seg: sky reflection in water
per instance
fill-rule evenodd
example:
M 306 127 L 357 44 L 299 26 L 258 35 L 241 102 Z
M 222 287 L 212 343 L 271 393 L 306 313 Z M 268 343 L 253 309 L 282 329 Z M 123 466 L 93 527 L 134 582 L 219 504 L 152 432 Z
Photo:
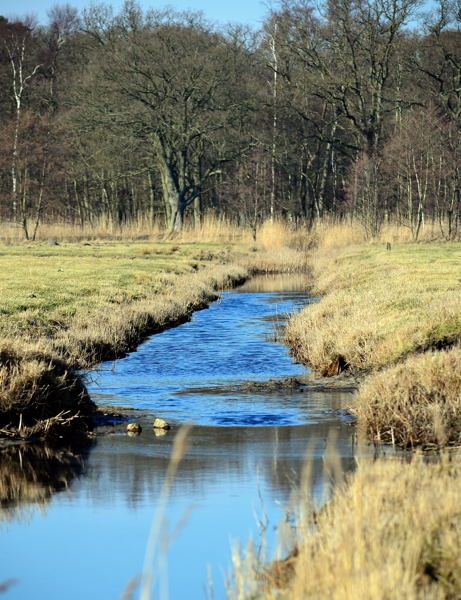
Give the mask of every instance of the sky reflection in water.
M 160 573 L 160 580 L 167 583 L 169 600 L 207 599 L 207 577 L 210 569 L 215 599 L 225 598 L 224 572 L 229 568 L 232 542 L 241 541 L 244 545 L 250 536 L 258 542 L 258 518 L 266 513 L 266 536 L 269 547 L 275 549 L 276 528 L 284 514 L 294 488 L 299 479 L 307 448 L 311 458 L 313 489 L 319 502 L 331 492 L 323 460 L 328 437 L 334 430 L 345 471 L 354 468 L 353 430 L 334 413 L 351 397 L 346 394 L 237 392 L 226 388 L 247 379 L 258 381 L 302 374 L 303 367 L 293 364 L 284 345 L 267 343 L 284 314 L 300 307 L 306 301 L 304 293 L 249 293 L 242 291 L 225 293 L 221 301 L 196 314 L 191 322 L 153 337 L 125 359 L 102 365 L 89 387 L 95 400 L 139 408 L 143 431 L 139 437 L 129 437 L 116 429 L 113 435 L 98 438 L 94 446 L 81 456 L 75 473 L 66 468 L 59 494 L 37 468 L 34 486 L 44 488 L 38 493 L 24 492 L 16 507 L 3 511 L 1 521 L 0 582 L 13 577 L 18 580 L 4 596 L 10 600 L 29 598 L 52 600 L 119 599 L 130 580 L 141 572 L 148 535 L 171 453 L 174 431 L 163 437 L 155 437 L 150 427 L 153 413 L 178 423 L 189 421 L 196 423 L 190 434 L 189 449 L 179 468 L 165 516 L 165 527 L 171 542 L 167 555 L 168 575 Z M 29 486 L 21 478 L 26 457 L 18 451 L 13 457 L 16 467 L 9 467 L 9 473 L 16 472 L 23 489 Z M 217 393 L 204 393 L 198 388 L 214 387 Z M 170 535 L 178 526 L 178 535 Z
M 309 420 L 310 400 L 306 411 L 300 404 L 299 394 L 282 393 L 278 395 L 238 394 L 231 391 L 227 394 L 195 394 L 194 388 L 234 385 L 247 380 L 258 381 L 304 374 L 306 370 L 300 365 L 294 364 L 285 345 L 270 342 L 287 315 L 306 303 L 306 294 L 289 292 L 270 293 L 224 292 L 221 300 L 211 305 L 209 309 L 196 313 L 191 322 L 152 337 L 124 360 L 104 363 L 89 386 L 94 398 L 101 403 L 130 406 L 155 412 L 157 416 L 168 418 L 181 422 L 191 421 L 206 425 L 231 425 L 298 424 Z

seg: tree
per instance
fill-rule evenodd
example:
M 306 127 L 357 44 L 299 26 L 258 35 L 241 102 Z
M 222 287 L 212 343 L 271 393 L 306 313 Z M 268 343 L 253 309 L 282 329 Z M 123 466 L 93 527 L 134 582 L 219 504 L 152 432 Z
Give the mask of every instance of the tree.
M 439 0 L 434 11 L 427 16 L 425 26 L 426 35 L 421 38 L 421 43 L 418 49 L 413 55 L 413 68 L 423 76 L 420 80 L 424 88 L 422 95 L 426 103 L 436 107 L 437 119 L 445 135 L 439 162 L 447 170 L 443 176 L 444 184 L 439 190 L 441 205 L 445 207 L 446 235 L 451 239 L 457 235 L 461 206 L 461 178 L 459 141 L 461 134 L 461 11 L 459 0 Z M 436 179 L 440 182 L 440 176 Z
M 149 149 L 155 171 L 158 175 L 171 230 L 181 229 L 186 209 L 196 201 L 225 165 L 240 155 L 249 145 L 250 139 L 245 125 L 248 121 L 250 98 L 245 81 L 248 73 L 248 52 L 223 34 L 211 31 L 196 15 L 168 12 L 151 12 L 144 16 L 136 4 L 127 3 L 120 17 L 104 32 L 95 30 L 95 21 L 87 18 L 87 31 L 94 31 L 94 37 L 103 40 L 104 64 L 102 72 L 105 89 L 113 100 L 113 108 L 101 104 L 101 113 L 116 126 L 131 130 Z M 95 77 L 100 78 L 101 73 L 95 72 Z
M 18 221 L 18 209 L 21 196 L 26 192 L 27 178 L 27 171 L 19 172 L 19 166 L 21 158 L 20 151 L 20 144 L 21 122 L 25 108 L 24 105 L 27 98 L 28 89 L 32 81 L 38 76 L 41 66 L 36 56 L 36 41 L 32 24 L 27 24 L 18 22 L 10 23 L 5 18 L 0 18 L 0 38 L 2 45 L 0 51 L 9 68 L 9 93 L 12 103 L 14 114 L 11 132 L 10 169 L 11 191 L 11 205 L 13 220 Z
M 459 0 L 438 0 L 435 10 L 426 17 L 425 26 L 426 34 L 421 38 L 419 47 L 413 55 L 412 67 L 418 71 L 423 77 L 419 79 L 425 89 L 424 94 L 426 98 L 430 96 L 448 117 L 459 123 L 461 115 L 461 8 Z M 429 90 L 426 88 L 429 83 Z
M 323 157 L 320 167 L 318 191 L 325 195 L 328 166 L 332 167 L 334 154 L 339 148 L 346 156 L 353 151 L 365 168 L 362 179 L 366 183 L 363 193 L 365 211 L 360 212 L 369 235 L 378 234 L 382 217 L 379 189 L 379 160 L 384 141 L 383 134 L 386 118 L 405 102 L 396 84 L 398 48 L 402 42 L 403 30 L 419 0 L 330 0 L 322 13 L 308 0 L 299 2 L 283 2 L 279 18 L 285 29 L 285 42 L 287 55 L 291 63 L 285 78 L 293 90 L 292 101 L 298 112 L 316 133 Z M 316 201 L 319 214 L 324 200 L 319 196 Z

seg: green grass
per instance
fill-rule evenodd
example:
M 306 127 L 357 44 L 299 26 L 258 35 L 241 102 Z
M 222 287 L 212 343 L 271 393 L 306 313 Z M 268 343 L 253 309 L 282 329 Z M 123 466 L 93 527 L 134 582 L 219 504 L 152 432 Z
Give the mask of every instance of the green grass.
M 76 389 L 72 370 L 91 366 L 104 359 L 119 356 L 134 348 L 149 334 L 188 319 L 192 311 L 205 306 L 216 297 L 216 292 L 247 276 L 246 269 L 229 263 L 230 248 L 221 244 L 206 243 L 136 242 L 108 242 L 95 243 L 26 244 L 0 245 L 0 424 L 23 413 L 34 419 L 34 408 L 49 403 L 54 381 L 62 394 L 66 387 Z M 46 416 L 54 414 L 50 406 Z
M 124 304 L 143 299 L 171 290 L 174 278 L 167 278 L 168 274 L 179 275 L 193 272 L 200 265 L 219 264 L 216 260 L 200 261 L 200 253 L 206 250 L 209 256 L 221 247 L 210 244 L 183 244 L 176 251 L 171 243 L 104 243 L 88 245 L 78 244 L 63 244 L 58 246 L 26 245 L 0 247 L 0 336 L 20 333 L 35 338 L 42 322 L 44 333 L 50 321 L 65 325 L 81 310 L 92 310 L 103 305 Z

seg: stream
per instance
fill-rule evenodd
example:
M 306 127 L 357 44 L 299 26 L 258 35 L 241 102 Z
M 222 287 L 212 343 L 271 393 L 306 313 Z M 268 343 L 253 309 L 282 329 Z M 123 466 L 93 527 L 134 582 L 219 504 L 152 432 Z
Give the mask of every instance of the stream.
M 341 411 L 350 402 L 352 393 L 291 384 L 307 375 L 304 367 L 293 362 L 280 337 L 286 316 L 309 302 L 305 279 L 274 278 L 253 280 L 237 290 L 226 292 L 207 309 L 195 313 L 190 322 L 151 337 L 134 352 L 120 360 L 104 363 L 85 377 L 92 398 L 102 405 L 130 407 L 143 432 L 139 435 L 126 435 L 126 422 L 115 423 L 108 434 L 98 435 L 94 443 L 85 448 L 65 448 L 57 452 L 45 447 L 12 446 L 2 451 L 0 494 L 0 589 L 4 583 L 6 599 L 65 600 L 139 598 L 139 580 L 145 563 L 154 576 L 152 598 L 176 600 L 225 599 L 233 549 L 251 539 L 262 554 L 272 557 L 290 547 L 293 500 L 307 456 L 310 467 L 310 493 L 318 506 L 329 500 L 337 473 L 329 469 L 327 442 L 334 435 L 341 472 L 353 471 L 357 455 L 354 430 Z M 187 438 L 187 451 L 180 462 L 162 511 L 160 501 L 177 429 L 183 423 L 193 424 Z M 173 428 L 162 435 L 151 428 L 155 416 L 167 420 Z M 154 556 L 146 559 L 146 547 L 155 540 Z M 157 527 L 156 538 L 149 533 Z

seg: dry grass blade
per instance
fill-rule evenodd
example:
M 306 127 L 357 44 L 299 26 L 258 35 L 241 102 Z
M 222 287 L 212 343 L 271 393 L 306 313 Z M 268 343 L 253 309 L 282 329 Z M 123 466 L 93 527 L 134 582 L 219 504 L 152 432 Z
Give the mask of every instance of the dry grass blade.
M 151 600 L 153 588 L 157 585 L 161 585 L 160 597 L 168 599 L 168 592 L 166 576 L 164 563 L 166 559 L 165 554 L 168 541 L 165 537 L 165 514 L 173 483 L 180 463 L 187 451 L 188 437 L 193 425 L 185 423 L 178 431 L 175 437 L 171 455 L 155 511 L 147 544 L 141 581 L 140 600 Z

